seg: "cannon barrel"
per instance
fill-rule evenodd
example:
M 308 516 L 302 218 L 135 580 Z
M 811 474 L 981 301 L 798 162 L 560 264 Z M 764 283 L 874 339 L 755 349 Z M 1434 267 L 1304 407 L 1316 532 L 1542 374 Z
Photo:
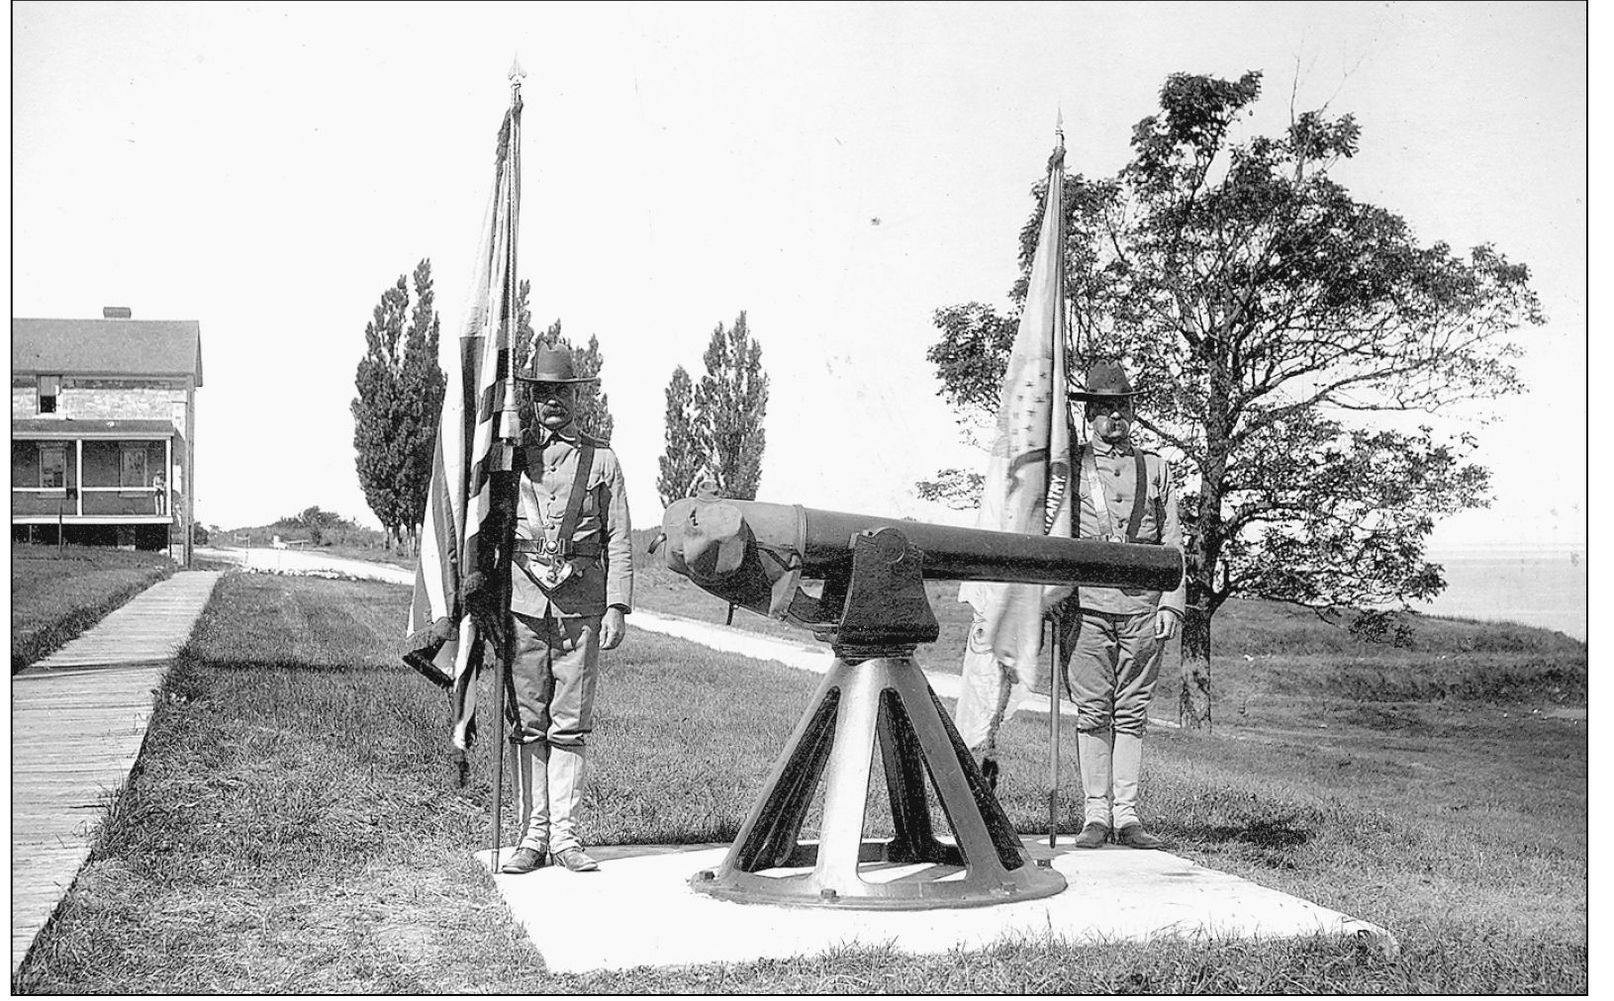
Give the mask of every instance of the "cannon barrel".
M 983 581 L 1055 585 L 1089 585 L 1169 591 L 1177 586 L 1183 574 L 1183 555 L 1174 548 L 1022 534 L 948 526 L 839 512 L 803 509 L 806 524 L 804 562 L 807 568 L 836 566 L 851 558 L 853 537 L 884 527 L 898 527 L 910 543 L 923 552 L 923 577 L 934 580 Z
M 885 529 L 896 529 L 919 554 L 922 575 L 925 579 L 1109 587 L 1162 591 L 1174 590 L 1183 578 L 1184 564 L 1181 551 L 1172 547 L 1029 535 L 947 526 L 861 514 L 817 510 L 795 505 L 724 499 L 709 495 L 675 501 L 665 512 L 662 526 L 668 567 L 707 590 L 736 604 L 776 617 L 787 617 L 800 578 L 843 579 L 850 570 L 857 541 Z

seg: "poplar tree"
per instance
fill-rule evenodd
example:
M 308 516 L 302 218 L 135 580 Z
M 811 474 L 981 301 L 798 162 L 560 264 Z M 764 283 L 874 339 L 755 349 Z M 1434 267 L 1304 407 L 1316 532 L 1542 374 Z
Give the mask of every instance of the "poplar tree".
M 413 271 L 414 297 L 412 310 L 408 276 L 402 275 L 382 295 L 365 330 L 366 351 L 357 368 L 355 379 L 357 394 L 350 407 L 355 421 L 354 439 L 356 468 L 368 505 L 386 530 L 388 545 L 416 544 L 428 496 L 436 434 L 447 380 L 437 361 L 441 322 L 434 308 L 434 293 L 429 259 L 422 259 Z
M 694 409 L 694 384 L 688 372 L 681 365 L 676 367 L 667 387 L 664 426 L 664 451 L 659 461 L 658 491 L 664 507 L 691 495 L 697 485 L 697 478 L 707 463 L 708 445 L 700 439 Z
M 750 337 L 746 313 L 742 309 L 732 327 L 726 329 L 722 323 L 715 328 L 703 358 L 706 371 L 695 390 L 693 410 L 694 439 L 706 448 L 707 471 L 723 496 L 735 499 L 755 499 L 760 485 L 762 459 L 766 441 L 764 426 L 770 384 L 761 362 L 761 345 Z

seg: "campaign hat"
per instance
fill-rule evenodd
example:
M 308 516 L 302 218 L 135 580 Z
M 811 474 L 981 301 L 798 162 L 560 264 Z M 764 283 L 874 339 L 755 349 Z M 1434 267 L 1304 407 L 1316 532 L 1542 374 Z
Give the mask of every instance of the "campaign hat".
M 1118 362 L 1111 360 L 1098 360 L 1090 366 L 1084 387 L 1069 394 L 1073 399 L 1083 401 L 1109 401 L 1137 396 L 1138 391 L 1133 389 L 1124 370 Z
M 516 372 L 516 378 L 521 381 L 540 383 L 592 383 L 600 381 L 598 376 L 577 376 L 571 351 L 567 348 L 540 343 L 537 347 L 531 359 L 526 366 Z

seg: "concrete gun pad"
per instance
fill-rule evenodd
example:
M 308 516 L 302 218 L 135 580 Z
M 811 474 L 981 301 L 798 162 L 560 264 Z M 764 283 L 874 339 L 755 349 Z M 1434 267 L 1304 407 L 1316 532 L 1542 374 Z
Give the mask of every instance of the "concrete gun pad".
M 813 955 L 848 945 L 890 946 L 908 953 L 942 953 L 956 948 L 981 949 L 1002 941 L 1060 939 L 1081 945 L 1179 935 L 1188 938 L 1339 936 L 1360 937 L 1392 955 L 1397 948 L 1393 936 L 1383 928 L 1161 851 L 1135 851 L 1117 846 L 1088 851 L 1062 846 L 1052 852 L 1035 837 L 1024 839 L 1034 858 L 1049 858 L 1070 884 L 1054 897 L 980 907 L 907 911 L 879 911 L 732 903 L 698 893 L 687 885 L 690 875 L 720 865 L 728 846 L 634 846 L 590 848 L 602 864 L 599 872 L 578 874 L 550 866 L 519 877 L 494 873 L 496 886 L 553 971 L 569 973 L 640 966 L 739 962 Z M 566 901 L 561 920 L 551 908 L 556 900 Z M 478 857 L 489 866 L 492 853 L 484 851 Z

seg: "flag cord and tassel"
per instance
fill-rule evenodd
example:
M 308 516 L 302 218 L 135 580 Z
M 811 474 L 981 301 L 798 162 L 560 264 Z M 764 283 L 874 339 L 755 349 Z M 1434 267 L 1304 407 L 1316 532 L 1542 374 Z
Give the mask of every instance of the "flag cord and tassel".
M 503 384 L 497 468 L 502 479 L 500 504 L 505 516 L 500 520 L 495 563 L 497 605 L 493 612 L 501 618 L 500 627 L 494 634 L 497 639 L 497 667 L 495 704 L 491 822 L 491 854 L 493 870 L 498 871 L 502 846 L 503 780 L 505 756 L 516 735 L 508 716 L 510 690 L 513 684 L 514 614 L 511 604 L 511 559 L 515 541 L 520 474 L 514 461 L 515 450 L 520 447 L 522 434 L 514 368 L 515 353 L 512 341 L 518 319 L 517 240 L 519 231 L 521 79 L 525 74 L 515 61 L 509 71 L 511 98 L 507 192 L 507 236 L 499 322 L 503 345 L 499 353 L 499 375 Z

